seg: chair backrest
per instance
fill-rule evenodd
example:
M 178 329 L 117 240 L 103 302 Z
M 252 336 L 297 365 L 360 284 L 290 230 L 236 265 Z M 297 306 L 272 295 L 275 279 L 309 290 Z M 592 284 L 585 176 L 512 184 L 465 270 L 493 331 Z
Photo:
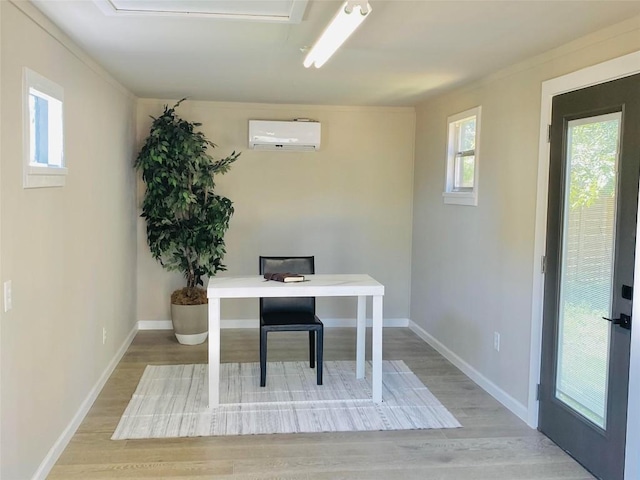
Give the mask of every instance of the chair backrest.
M 293 257 L 275 257 L 259 256 L 259 270 L 261 275 L 268 273 L 284 273 L 315 274 L 314 256 Z M 286 297 L 284 298 L 260 298 L 260 315 L 276 311 L 281 312 L 306 312 L 315 313 L 315 297 Z

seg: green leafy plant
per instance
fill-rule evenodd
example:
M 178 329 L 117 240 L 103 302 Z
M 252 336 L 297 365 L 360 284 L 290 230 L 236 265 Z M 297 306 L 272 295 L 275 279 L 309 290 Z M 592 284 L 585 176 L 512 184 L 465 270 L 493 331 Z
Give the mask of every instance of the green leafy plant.
M 206 294 L 202 288 L 204 276 L 211 276 L 227 268 L 222 262 L 225 252 L 224 236 L 234 211 L 232 201 L 215 193 L 214 175 L 225 174 L 240 154 L 235 152 L 223 159 L 215 160 L 206 150 L 217 146 L 196 129 L 202 124 L 185 121 L 176 114 L 175 110 L 184 98 L 171 107 L 165 106 L 163 114 L 153 120 L 149 135 L 136 160 L 135 166 L 141 173 L 146 186 L 141 215 L 146 220 L 148 245 L 154 258 L 168 270 L 182 272 L 186 278 L 187 286 L 172 295 L 172 303 L 185 304 L 195 304 L 206 303 Z
M 570 153 L 571 157 L 569 204 L 572 209 L 590 207 L 602 197 L 613 197 L 615 191 L 616 169 L 616 160 L 618 148 L 619 132 L 619 120 L 608 120 L 588 123 L 574 127 L 571 131 Z

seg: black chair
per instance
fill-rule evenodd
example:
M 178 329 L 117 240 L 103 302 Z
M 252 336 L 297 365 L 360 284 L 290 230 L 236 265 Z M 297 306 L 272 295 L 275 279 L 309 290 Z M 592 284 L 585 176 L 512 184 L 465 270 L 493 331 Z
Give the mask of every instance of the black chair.
M 317 352 L 317 384 L 322 386 L 323 338 L 323 324 L 315 314 L 315 297 L 290 297 L 276 298 L 260 298 L 260 365 L 261 373 L 260 386 L 264 387 L 266 383 L 267 349 L 267 336 L 268 332 L 299 331 L 309 331 L 309 338 L 310 368 L 314 368 Z M 260 256 L 260 274 L 271 273 L 289 273 L 314 274 L 314 256 L 298 257 L 270 257 Z

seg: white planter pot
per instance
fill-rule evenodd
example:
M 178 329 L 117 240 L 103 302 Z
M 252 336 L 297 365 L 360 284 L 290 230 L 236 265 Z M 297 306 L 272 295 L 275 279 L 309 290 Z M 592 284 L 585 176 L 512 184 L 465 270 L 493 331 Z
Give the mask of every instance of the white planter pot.
M 177 305 L 171 304 L 171 313 L 173 326 L 176 337 L 179 343 L 186 345 L 195 345 L 203 343 L 207 339 L 208 331 L 208 304 L 196 305 Z

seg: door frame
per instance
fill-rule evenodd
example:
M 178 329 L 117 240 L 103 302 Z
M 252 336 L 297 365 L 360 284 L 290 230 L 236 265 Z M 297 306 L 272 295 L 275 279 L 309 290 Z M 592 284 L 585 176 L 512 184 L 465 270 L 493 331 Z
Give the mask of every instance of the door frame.
M 527 422 L 533 429 L 538 427 L 538 413 L 537 386 L 540 381 L 540 370 L 542 355 L 542 335 L 544 288 L 544 276 L 542 272 L 542 259 L 546 250 L 548 181 L 550 146 L 548 142 L 548 126 L 551 122 L 552 100 L 554 96 L 635 74 L 640 73 L 640 51 L 633 53 L 542 82 L 536 212 L 533 266 L 533 281 L 529 389 Z M 634 280 L 638 286 L 634 292 L 632 316 L 636 318 L 636 326 L 632 330 L 628 405 L 640 405 L 640 294 L 636 295 L 640 288 L 640 220 L 637 226 L 637 234 Z M 640 459 L 630 453 L 640 451 L 640 407 L 628 411 L 625 471 L 625 478 L 640 478 Z

